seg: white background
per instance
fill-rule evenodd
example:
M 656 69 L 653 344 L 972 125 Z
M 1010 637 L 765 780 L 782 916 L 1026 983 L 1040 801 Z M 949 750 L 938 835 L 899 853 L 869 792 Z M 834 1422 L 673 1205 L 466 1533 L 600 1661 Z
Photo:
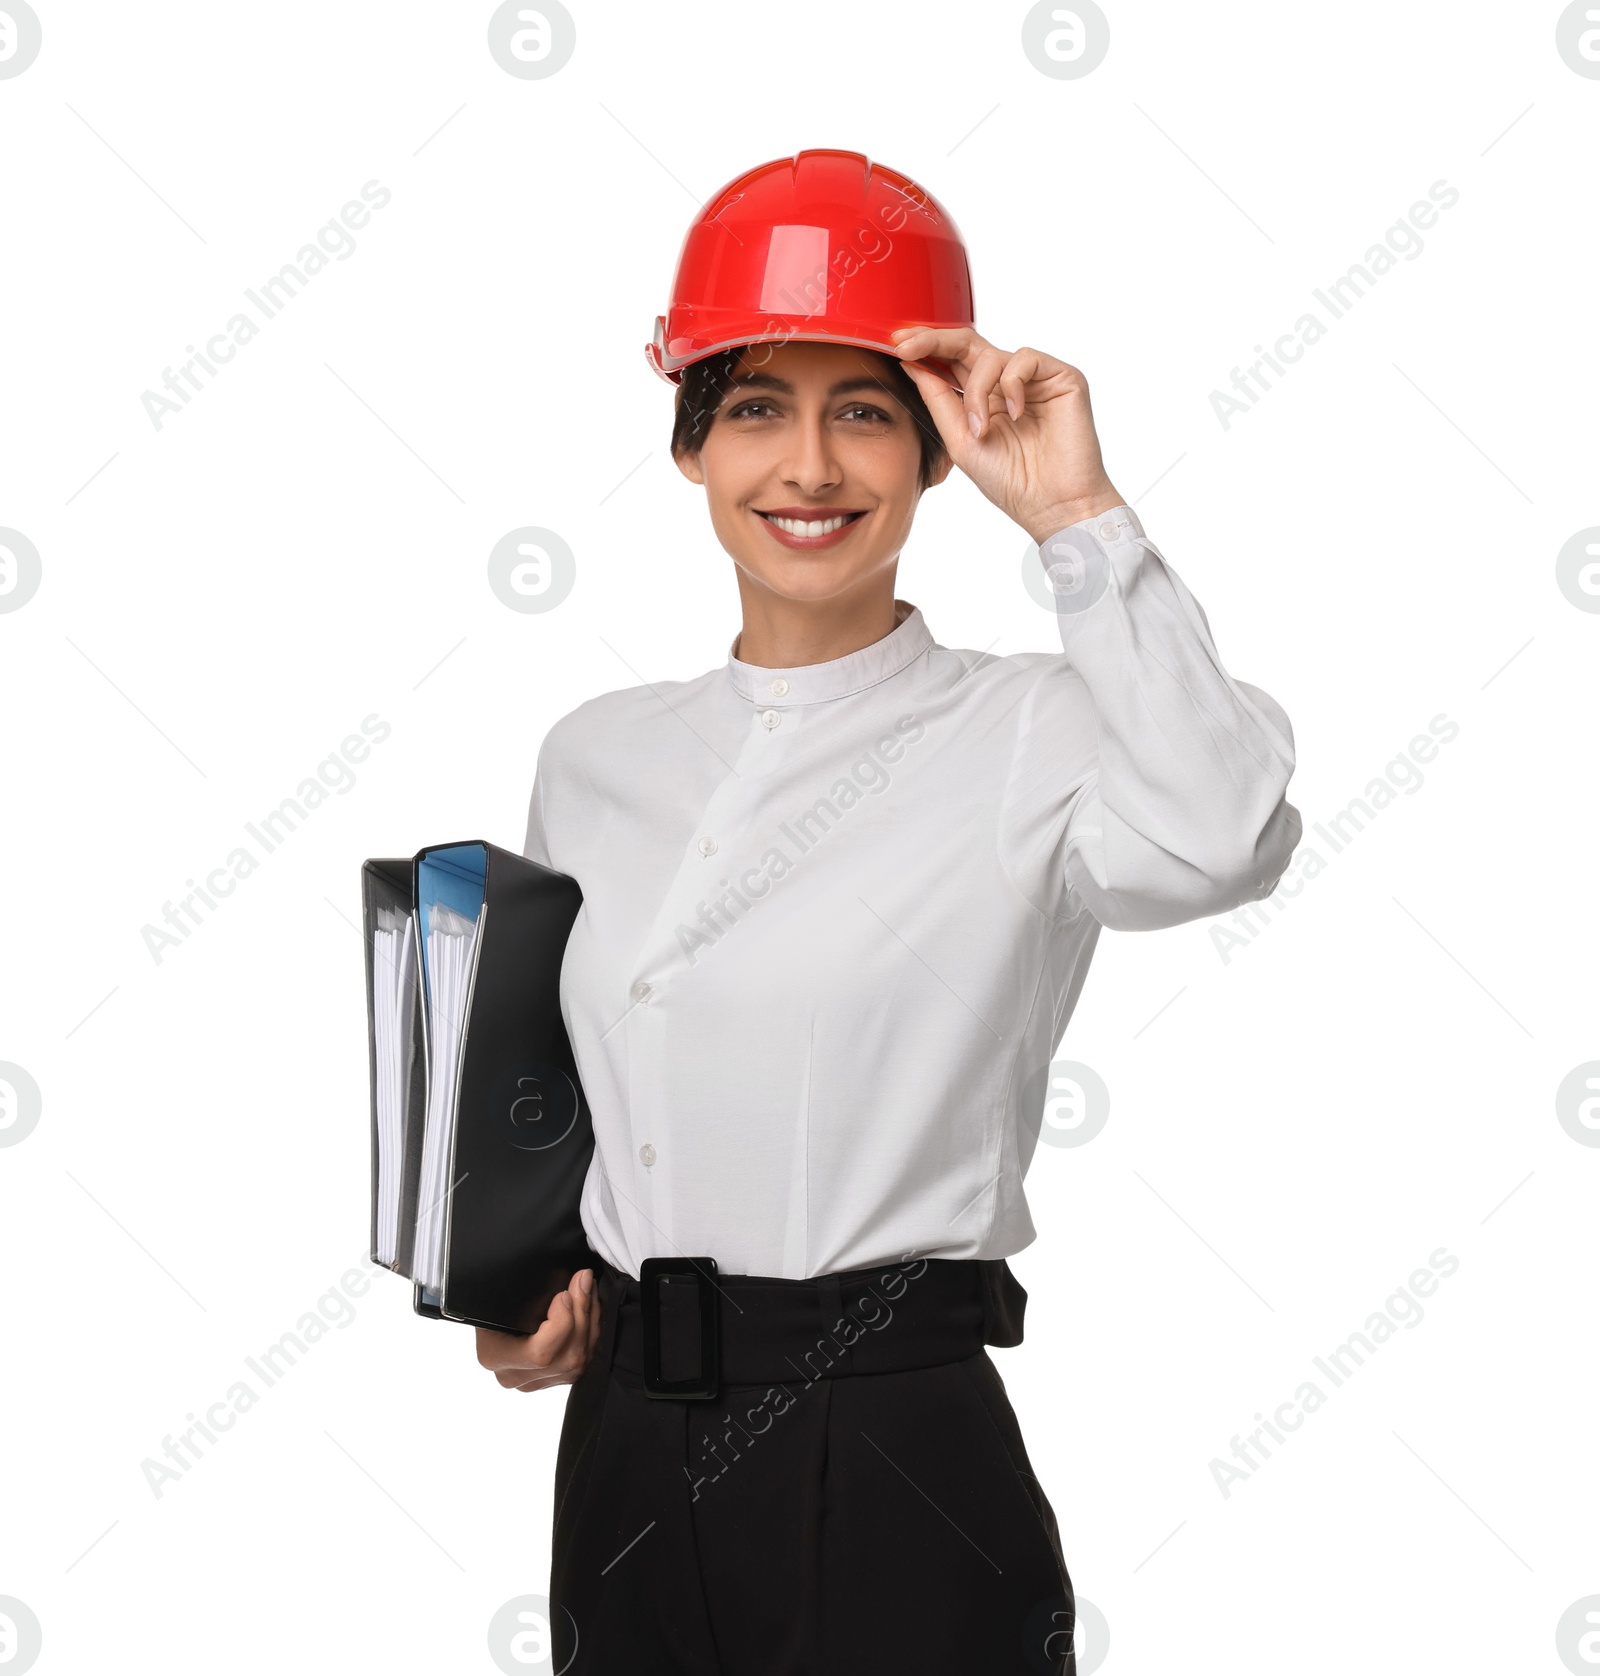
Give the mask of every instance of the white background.
M 1593 969 L 1595 616 L 1557 590 L 1556 552 L 1599 518 L 1594 173 L 1600 90 L 1557 55 L 1555 4 L 1218 5 L 1106 0 L 1112 45 L 1091 75 L 1050 79 L 1021 50 L 1021 4 L 574 5 L 576 53 L 548 79 L 509 76 L 486 49 L 489 4 L 39 5 L 43 51 L 0 90 L 4 217 L 0 518 L 40 550 L 38 595 L 0 620 L 6 898 L 0 1051 L 43 1090 L 38 1128 L 0 1153 L 4 1468 L 0 1584 L 44 1625 L 43 1671 L 491 1670 L 486 1625 L 507 1598 L 545 1590 L 558 1395 L 509 1395 L 476 1365 L 467 1329 L 421 1321 L 389 1275 L 159 1499 L 140 1468 L 351 1268 L 366 1241 L 368 1128 L 358 882 L 361 859 L 470 835 L 520 848 L 536 750 L 549 725 L 592 693 L 718 665 L 738 624 L 730 564 L 666 451 L 671 397 L 641 355 L 696 205 L 745 167 L 813 145 L 852 147 L 913 175 L 948 207 L 970 244 L 980 329 L 1000 344 L 1036 343 L 1087 370 L 1112 478 L 1204 605 L 1229 670 L 1274 694 L 1295 722 L 1307 840 L 1441 713 L 1460 726 L 1425 774 L 1225 963 L 1208 925 L 1105 938 L 1061 1055 L 1094 1066 L 1112 1090 L 1108 1126 L 1083 1147 L 1041 1147 L 1028 1183 L 1040 1239 L 1013 1264 L 1032 1296 L 1025 1347 L 998 1355 L 1078 1586 L 1111 1627 L 1104 1672 L 1558 1671 L 1556 1620 L 1600 1584 L 1595 1537 L 1595 1151 L 1557 1123 L 1556 1085 L 1600 1050 Z M 943 644 L 1008 652 L 1059 645 L 1020 581 L 1026 537 L 958 479 L 926 501 L 898 578 Z M 140 934 L 374 712 L 393 732 L 337 794 L 159 964 Z M 393 200 L 184 410 L 155 429 L 140 400 L 373 179 Z M 1209 399 L 1442 179 L 1460 200 L 1258 405 L 1223 429 Z M 1443 1246 L 1460 1269 L 1254 1476 L 1221 1494 L 1210 1466 Z M 489 548 L 519 524 L 557 530 L 577 555 L 571 598 L 548 615 L 511 612 L 487 586 Z

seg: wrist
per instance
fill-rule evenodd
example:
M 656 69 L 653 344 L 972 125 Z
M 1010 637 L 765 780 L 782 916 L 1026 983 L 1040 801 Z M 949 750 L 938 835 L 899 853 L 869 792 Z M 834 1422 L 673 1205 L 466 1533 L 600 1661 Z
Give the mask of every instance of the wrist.
M 1072 525 L 1088 520 L 1126 503 L 1107 478 L 1099 489 L 1090 494 L 1067 501 L 1054 502 L 1029 517 L 1024 526 L 1035 544 L 1041 544 L 1051 536 Z

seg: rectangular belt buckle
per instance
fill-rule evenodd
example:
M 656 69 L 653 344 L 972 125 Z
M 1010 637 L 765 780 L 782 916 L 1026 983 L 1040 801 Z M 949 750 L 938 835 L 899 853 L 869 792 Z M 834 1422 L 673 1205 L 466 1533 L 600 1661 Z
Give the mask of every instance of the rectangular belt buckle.
M 642 1262 L 639 1282 L 643 1332 L 643 1386 L 647 1397 L 678 1400 L 712 1400 L 718 1396 L 720 1381 L 720 1323 L 719 1296 L 714 1280 L 718 1267 L 711 1257 L 651 1259 Z M 698 1366 L 692 1375 L 669 1380 L 663 1373 L 663 1337 L 662 1294 L 664 1289 L 694 1287 L 692 1305 L 698 1325 L 699 1347 Z M 687 1302 L 672 1309 L 670 1319 L 681 1324 Z M 676 1365 L 680 1359 L 670 1354 L 668 1360 Z

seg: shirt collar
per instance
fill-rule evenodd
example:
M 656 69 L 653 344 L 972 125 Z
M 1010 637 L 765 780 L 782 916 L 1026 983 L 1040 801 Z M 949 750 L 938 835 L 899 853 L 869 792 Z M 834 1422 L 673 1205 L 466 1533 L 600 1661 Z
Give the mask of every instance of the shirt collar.
M 906 600 L 895 600 L 897 626 L 880 639 L 843 656 L 822 662 L 786 668 L 769 668 L 742 661 L 734 655 L 739 636 L 729 645 L 728 671 L 733 689 L 743 699 L 775 707 L 839 699 L 877 684 L 903 670 L 935 643 L 919 609 Z

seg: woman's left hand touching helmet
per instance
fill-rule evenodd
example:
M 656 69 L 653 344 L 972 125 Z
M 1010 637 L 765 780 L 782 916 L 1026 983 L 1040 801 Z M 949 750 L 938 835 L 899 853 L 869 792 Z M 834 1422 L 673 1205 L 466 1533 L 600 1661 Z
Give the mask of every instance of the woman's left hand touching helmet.
M 1084 376 L 1078 369 L 1037 349 L 1001 350 L 969 328 L 904 328 L 894 333 L 895 349 L 921 392 L 952 461 L 975 482 L 980 491 L 1040 543 L 1067 526 L 1123 504 L 1105 471 Z M 930 356 L 950 365 L 960 389 L 918 361 Z

